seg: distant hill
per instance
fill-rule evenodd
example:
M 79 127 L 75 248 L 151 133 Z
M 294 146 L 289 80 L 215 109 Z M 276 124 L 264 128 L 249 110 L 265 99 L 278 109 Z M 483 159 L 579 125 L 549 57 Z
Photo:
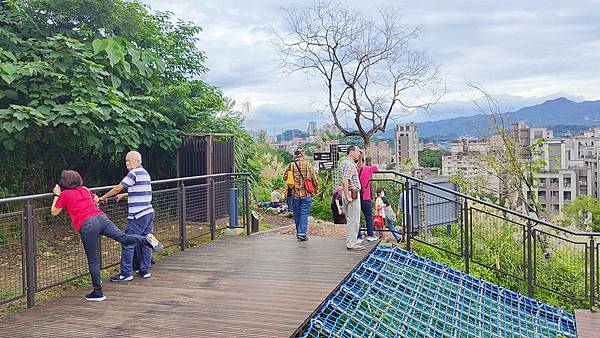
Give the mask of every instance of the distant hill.
M 600 101 L 589 101 L 577 102 L 561 97 L 556 99 L 546 101 L 541 104 L 523 108 L 516 111 L 501 114 L 505 126 L 509 127 L 512 122 L 523 122 L 532 127 L 546 127 L 551 128 L 555 127 L 560 130 L 575 131 L 594 126 L 600 126 Z M 481 137 L 489 135 L 491 131 L 490 124 L 490 115 L 478 114 L 467 117 L 461 117 L 437 121 L 419 123 L 419 137 L 424 138 L 447 139 L 458 136 L 466 136 Z

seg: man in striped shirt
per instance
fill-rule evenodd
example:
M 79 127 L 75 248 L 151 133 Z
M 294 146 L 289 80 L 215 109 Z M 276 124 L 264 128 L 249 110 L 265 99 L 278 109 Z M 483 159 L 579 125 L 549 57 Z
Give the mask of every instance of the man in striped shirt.
M 152 232 L 155 215 L 151 202 L 152 198 L 151 178 L 147 171 L 142 167 L 142 158 L 140 153 L 136 151 L 130 151 L 126 157 L 126 166 L 129 172 L 123 180 L 99 199 L 105 202 L 108 198 L 117 195 L 117 202 L 124 198 L 128 198 L 128 219 L 125 231 L 126 234 L 132 234 L 145 235 Z M 135 245 L 122 245 L 122 249 L 120 269 L 120 273 L 111 277 L 111 281 L 116 282 L 131 281 L 133 278 L 133 270 L 132 268 Z M 144 247 L 141 247 L 141 258 L 139 274 L 142 278 L 149 278 L 151 275 L 149 270 L 151 265 L 152 254 L 152 250 Z M 127 193 L 119 193 L 127 187 Z

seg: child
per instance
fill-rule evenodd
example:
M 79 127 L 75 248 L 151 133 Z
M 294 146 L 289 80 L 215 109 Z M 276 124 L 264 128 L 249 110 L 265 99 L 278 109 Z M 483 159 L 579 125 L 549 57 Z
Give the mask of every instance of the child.
M 395 223 L 397 219 L 394 211 L 389 201 L 388 197 L 384 196 L 382 200 L 385 206 L 385 224 L 392 234 L 397 242 L 400 242 L 402 238 L 400 234 L 398 232 L 395 227 Z
M 380 188 L 377 191 L 377 197 L 375 203 L 375 207 L 376 211 L 374 219 L 374 226 L 375 230 L 377 230 L 379 238 L 382 238 L 382 230 L 384 226 L 384 220 L 386 216 L 385 205 L 383 201 L 383 198 L 385 195 L 384 189 Z

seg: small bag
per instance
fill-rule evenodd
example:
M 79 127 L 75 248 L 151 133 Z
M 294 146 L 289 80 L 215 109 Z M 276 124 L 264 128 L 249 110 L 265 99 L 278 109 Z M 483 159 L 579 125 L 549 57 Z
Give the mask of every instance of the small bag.
M 295 183 L 293 174 L 293 170 L 291 166 L 289 170 L 288 169 L 287 177 L 286 181 L 288 188 L 292 189 L 295 187 Z
M 379 215 L 375 215 L 373 219 L 373 224 L 375 228 L 382 228 L 384 227 L 384 223 L 383 216 Z
M 312 180 L 303 176 L 302 172 L 299 167 L 297 162 L 295 160 L 294 162 L 295 164 L 298 169 L 303 180 L 306 191 L 310 194 L 314 194 L 316 191 L 314 184 Z

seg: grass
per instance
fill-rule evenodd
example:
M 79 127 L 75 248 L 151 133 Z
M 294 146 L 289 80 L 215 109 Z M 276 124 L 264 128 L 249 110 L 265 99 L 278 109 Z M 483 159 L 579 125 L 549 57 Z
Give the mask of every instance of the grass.
M 497 228 L 488 226 L 480 228 L 475 237 L 471 257 L 469 273 L 475 276 L 517 292 L 527 295 L 528 291 L 526 279 L 527 273 L 526 260 L 523 259 L 523 244 L 519 237 L 521 233 L 510 228 L 501 226 Z M 546 258 L 542 256 L 541 245 L 539 241 L 536 248 L 537 255 L 536 260 L 535 285 L 533 297 L 552 306 L 558 306 L 572 313 L 577 308 L 589 308 L 590 304 L 585 299 L 585 273 L 584 258 L 577 255 L 577 251 L 572 248 L 558 246 L 553 248 L 550 257 Z M 465 259 L 460 256 L 460 234 L 457 226 L 453 224 L 451 235 L 447 235 L 444 227 L 433 228 L 429 243 L 459 255 L 453 255 L 423 243 L 411 242 L 412 249 L 419 254 L 458 270 L 465 271 Z M 552 291 L 543 288 L 544 286 Z

